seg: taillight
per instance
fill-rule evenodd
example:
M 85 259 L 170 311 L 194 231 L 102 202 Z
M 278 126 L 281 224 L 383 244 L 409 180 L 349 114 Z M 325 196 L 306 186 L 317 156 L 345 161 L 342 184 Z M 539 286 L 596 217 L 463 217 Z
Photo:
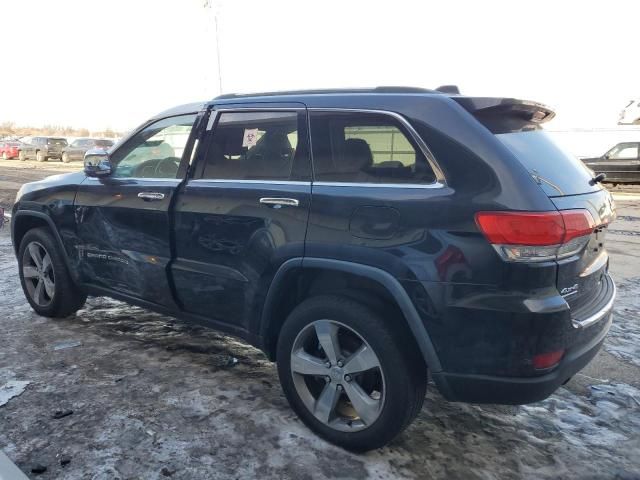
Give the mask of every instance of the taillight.
M 558 259 L 577 254 L 588 242 L 590 236 L 596 225 L 588 210 L 577 209 L 552 212 L 480 212 L 476 214 L 476 223 L 480 229 L 502 258 L 509 261 L 530 262 L 538 262 Z
M 557 351 L 551 352 L 535 355 L 532 362 L 535 369 L 547 369 L 552 367 L 559 363 L 562 358 L 564 354 L 564 350 L 559 350 Z

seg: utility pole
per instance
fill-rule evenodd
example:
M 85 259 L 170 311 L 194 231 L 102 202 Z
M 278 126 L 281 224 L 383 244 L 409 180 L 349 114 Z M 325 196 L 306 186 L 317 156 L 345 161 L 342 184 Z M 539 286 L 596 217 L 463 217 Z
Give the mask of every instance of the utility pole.
M 223 88 L 222 80 L 221 61 L 220 52 L 219 29 L 219 24 L 218 20 L 219 12 L 219 5 L 213 0 L 203 0 L 203 7 L 209 11 L 213 16 L 213 23 L 215 30 L 214 34 L 215 42 L 218 76 L 218 80 L 219 92 L 221 95 L 223 93 L 222 86 Z M 204 31 L 208 33 L 208 28 L 210 23 L 210 19 L 207 19 L 207 27 Z M 207 74 L 205 74 L 205 81 L 207 81 Z

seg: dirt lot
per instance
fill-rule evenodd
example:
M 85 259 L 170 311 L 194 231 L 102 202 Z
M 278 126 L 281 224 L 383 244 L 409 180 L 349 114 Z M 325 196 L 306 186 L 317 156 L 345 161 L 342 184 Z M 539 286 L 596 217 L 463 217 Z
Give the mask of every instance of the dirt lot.
M 53 175 L 75 171 L 82 169 L 82 162 L 73 162 L 66 164 L 59 161 L 53 160 L 46 162 L 27 161 L 21 162 L 16 159 L 12 160 L 0 160 L 0 206 L 6 209 L 12 205 L 18 190 L 23 183 L 34 181 Z
M 388 448 L 355 456 L 318 439 L 297 420 L 281 394 L 275 369 L 261 353 L 229 337 L 104 298 L 91 298 L 77 316 L 55 321 L 39 317 L 30 310 L 20 289 L 8 228 L 0 232 L 0 329 L 3 341 L 0 356 L 0 447 L 29 477 L 82 479 L 309 478 L 458 478 L 463 479 L 546 478 L 640 479 L 640 224 L 640 189 L 616 189 L 619 218 L 610 231 L 611 270 L 619 289 L 614 323 L 604 348 L 595 361 L 548 400 L 523 407 L 477 406 L 444 402 L 432 385 L 418 420 Z M 0 205 L 7 207 L 22 182 L 81 167 L 77 165 L 0 162 Z M 31 472 L 38 465 L 48 467 L 42 475 Z M 73 413 L 55 420 L 55 412 Z

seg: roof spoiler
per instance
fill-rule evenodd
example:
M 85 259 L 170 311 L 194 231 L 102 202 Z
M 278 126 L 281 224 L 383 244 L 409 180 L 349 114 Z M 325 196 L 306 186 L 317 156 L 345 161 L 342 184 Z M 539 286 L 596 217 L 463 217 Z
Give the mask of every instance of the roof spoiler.
M 460 93 L 459 87 L 456 85 L 443 85 L 437 88 L 436 87 L 436 91 L 443 93 L 450 94 L 454 94 L 459 95 Z
M 548 122 L 555 117 L 555 112 L 548 107 L 540 103 L 530 101 L 507 98 L 469 97 L 451 97 L 494 133 L 504 133 L 529 130 L 536 130 L 541 128 L 541 124 Z

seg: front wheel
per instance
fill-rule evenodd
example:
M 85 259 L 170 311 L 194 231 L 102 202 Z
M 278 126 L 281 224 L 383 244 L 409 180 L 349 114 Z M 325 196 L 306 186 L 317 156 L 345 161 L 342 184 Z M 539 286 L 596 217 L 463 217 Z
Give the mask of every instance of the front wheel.
M 427 373 L 423 361 L 407 331 L 398 321 L 389 322 L 368 307 L 348 298 L 337 296 L 318 296 L 306 300 L 293 310 L 283 325 L 278 342 L 277 355 L 278 372 L 284 392 L 292 408 L 308 427 L 327 440 L 350 450 L 364 451 L 384 446 L 404 430 L 420 411 L 426 391 Z
M 18 157 L 19 161 L 25 161 L 26 159 L 25 153 L 23 151 L 19 151 Z
M 2 159 L 4 160 L 8 160 L 8 157 L 6 152 L 3 152 L 2 155 Z
M 42 151 L 38 151 L 36 155 L 36 160 L 39 162 L 43 162 L 47 160 L 47 159 L 43 152 Z
M 65 163 L 69 163 L 71 160 L 66 152 L 62 154 L 62 162 Z
M 44 228 L 38 228 L 27 231 L 20 244 L 18 259 L 19 263 L 19 274 L 22 287 L 28 301 L 34 310 L 40 315 L 48 317 L 65 317 L 74 313 L 83 306 L 86 300 L 86 295 L 78 289 L 71 278 L 59 247 L 56 241 L 48 230 Z

